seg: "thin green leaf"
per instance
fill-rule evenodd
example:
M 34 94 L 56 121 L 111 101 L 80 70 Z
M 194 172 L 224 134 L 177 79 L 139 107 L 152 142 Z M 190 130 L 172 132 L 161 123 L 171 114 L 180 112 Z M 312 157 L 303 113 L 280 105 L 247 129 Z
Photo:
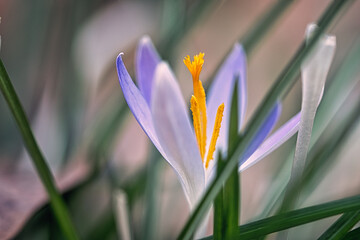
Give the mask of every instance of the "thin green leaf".
M 225 239 L 233 239 L 233 237 L 237 231 L 239 219 L 240 201 L 240 192 L 239 175 L 238 170 L 236 167 L 232 172 L 229 178 L 225 183 L 223 193 L 223 199 L 224 221 L 223 225 L 225 226 Z M 237 142 L 239 128 L 238 123 L 238 93 L 237 80 L 234 88 L 231 105 L 230 115 L 229 132 L 229 140 L 228 138 L 229 146 L 229 151 L 233 151 L 236 146 L 236 140 Z
M 288 201 L 292 202 L 296 196 L 293 192 L 306 192 L 309 196 L 317 185 L 314 181 L 314 178 L 321 179 L 326 172 L 326 169 L 330 167 L 333 164 L 337 154 L 338 153 L 348 137 L 349 137 L 358 123 L 360 119 L 360 102 L 355 100 L 356 104 L 352 109 L 350 116 L 347 116 L 346 120 L 341 123 L 341 126 L 334 128 L 336 129 L 329 139 L 325 142 L 323 147 L 319 147 L 315 145 L 316 153 L 314 154 L 311 152 L 310 164 L 306 168 L 304 174 L 303 179 L 295 185 L 289 190 L 289 196 Z M 286 210 L 288 207 L 286 201 L 283 206 Z M 280 237 L 284 238 L 285 234 Z M 351 104 L 351 101 L 346 104 Z M 281 212 L 279 209 L 277 213 Z
M 161 171 L 160 173 L 162 160 L 160 154 L 155 147 L 152 146 L 150 155 L 152 156 L 148 160 L 148 171 L 146 183 L 147 184 L 146 188 L 145 203 L 145 209 L 144 228 L 143 226 L 144 232 L 143 239 L 147 239 L 149 240 L 156 239 L 156 231 L 157 227 L 156 225 L 159 213 L 158 212 L 159 205 L 157 199 L 160 190 L 159 187 L 159 180 L 161 176 Z
M 196 24 L 205 14 L 208 11 L 215 6 L 216 1 L 212 0 L 204 1 L 194 1 L 188 12 L 185 12 L 187 6 L 184 6 L 184 1 L 170 0 L 164 0 L 165 5 L 164 7 L 166 12 L 164 12 L 164 21 L 166 20 L 166 23 L 163 23 L 164 30 L 164 34 L 159 45 L 161 46 L 159 50 L 164 59 L 171 60 L 172 55 L 176 47 L 179 42 Z M 170 15 L 173 20 L 169 22 L 169 18 L 165 15 Z
M 223 205 L 223 187 L 219 192 L 215 198 L 214 203 L 214 213 L 213 228 L 214 240 L 222 240 L 225 232 L 224 220 Z M 217 164 L 216 168 L 217 174 L 218 176 L 222 170 L 224 163 L 221 153 L 219 151 Z
M 239 41 L 239 43 L 243 45 L 249 59 L 252 55 L 253 51 L 264 38 L 266 35 L 277 22 L 277 21 L 282 15 L 288 7 L 290 7 L 294 0 L 280 0 L 275 3 L 266 13 L 262 14 L 260 19 L 255 23 L 255 25 L 250 27 Z M 205 87 L 207 90 L 211 82 L 211 81 L 205 81 Z M 229 49 L 223 58 L 221 62 L 224 62 L 225 57 L 230 53 L 231 49 Z M 215 69 L 214 73 L 218 71 L 218 69 Z M 215 77 L 215 74 L 210 75 Z M 220 64 L 218 68 L 220 68 Z
M 204 215 L 205 215 L 213 200 L 222 187 L 222 183 L 228 179 L 234 169 L 237 167 L 240 156 L 244 153 L 250 142 L 258 131 L 264 120 L 278 100 L 284 97 L 296 81 L 295 77 L 298 73 L 301 63 L 313 49 L 319 38 L 335 17 L 346 4 L 352 2 L 351 0 L 335 0 L 330 5 L 320 19 L 318 23 L 319 29 L 308 42 L 307 44 L 303 43 L 293 58 L 282 72 L 275 83 L 253 115 L 245 129 L 243 137 L 234 152 L 229 152 L 228 160 L 225 165 L 224 169 L 221 173 L 213 182 L 209 187 L 200 202 L 191 215 L 180 234 L 178 239 L 189 239 L 192 235 Z
M 335 52 L 336 43 L 335 36 L 322 36 L 312 56 L 302 63 L 301 71 L 302 79 L 302 95 L 301 118 L 298 131 L 294 157 L 291 171 L 291 175 L 285 192 L 285 195 L 281 210 L 287 210 L 295 208 L 298 203 L 298 196 L 300 195 L 300 191 L 291 191 L 292 187 L 294 189 L 301 182 L 307 161 L 307 157 L 309 149 L 313 125 L 319 103 L 325 83 L 328 72 Z M 317 26 L 313 24 L 307 26 L 306 35 L 306 39 L 309 39 L 316 30 Z M 281 237 L 279 239 L 285 239 L 285 235 Z
M 326 203 L 313 206 L 291 211 L 274 216 L 263 219 L 239 226 L 239 232 L 236 238 L 244 240 L 257 238 L 286 229 L 294 227 L 312 222 L 347 212 L 352 211 L 356 211 L 360 210 L 360 194 L 352 197 L 342 199 Z M 202 239 L 212 239 L 212 236 L 208 237 Z
M 60 227 L 67 239 L 78 239 L 75 229 L 72 223 L 66 206 L 55 185 L 53 177 L 33 135 L 32 131 L 27 118 L 13 86 L 8 75 L 1 59 L 0 60 L 0 88 L 10 109 L 22 135 L 25 145 L 30 155 L 37 172 L 48 194 L 55 217 Z
M 325 143 L 323 143 L 323 147 L 315 145 L 314 149 L 319 149 L 314 153 L 310 152 L 311 157 L 312 155 L 311 161 L 307 167 L 304 173 L 304 178 L 303 183 L 298 186 L 298 190 L 305 189 L 308 196 L 315 190 L 316 184 L 314 183 L 315 179 L 322 179 L 327 171 L 326 170 L 332 166 L 335 161 L 337 155 L 346 141 L 348 137 L 350 137 L 354 129 L 360 121 L 360 103 L 358 99 L 355 105 L 351 109 L 351 113 L 346 117 L 331 135 Z M 348 101 L 347 104 L 348 106 L 355 103 Z
M 325 129 L 344 103 L 351 91 L 359 80 L 356 76 L 360 71 L 358 67 L 360 64 L 360 37 L 354 47 L 350 49 L 349 54 L 344 60 L 342 64 L 339 68 L 330 84 L 329 88 L 325 91 L 323 99 L 319 107 L 314 123 L 313 132 L 311 142 L 310 152 L 313 151 L 315 143 L 318 141 Z M 276 175 L 276 179 L 274 180 L 274 184 L 268 191 L 271 195 L 267 200 L 264 210 L 260 216 L 268 216 L 270 212 L 274 212 L 276 205 L 279 201 L 285 188 L 287 182 L 290 176 L 291 163 L 294 153 L 293 150 L 287 159 L 279 173 Z M 308 172 L 304 174 L 308 176 L 304 178 L 310 181 Z M 319 162 L 315 159 L 311 161 Z M 321 170 L 316 172 L 321 173 Z
M 282 0 L 276 2 L 269 11 L 267 11 L 255 25 L 249 28 L 249 29 L 244 36 L 239 42 L 243 45 L 246 52 L 248 56 L 250 55 L 255 48 L 264 37 L 275 24 L 279 18 L 285 11 L 295 0 Z
M 351 212 L 343 214 L 338 220 L 319 237 L 319 240 L 336 240 L 341 239 L 345 236 L 347 232 L 353 228 L 355 224 L 357 224 L 360 220 L 360 211 L 354 211 L 356 212 Z
M 118 189 L 113 192 L 113 206 L 115 213 L 117 229 L 117 232 L 120 239 L 129 240 L 131 239 L 131 235 L 130 222 L 128 207 L 128 202 L 126 193 L 122 190 Z
M 349 240 L 358 240 L 360 237 L 360 227 L 357 228 L 351 231 L 344 236 L 344 239 Z
M 225 239 L 233 239 L 238 230 L 239 219 L 240 201 L 240 196 L 239 175 L 237 169 L 235 168 L 226 182 L 224 188 L 223 194 L 223 198 L 224 206 L 223 204 L 224 214 L 224 218 L 225 222 L 223 224 L 225 227 Z
M 118 108 L 111 114 L 107 114 L 106 117 L 102 117 L 99 121 L 100 122 L 93 133 L 90 151 L 90 155 L 93 161 L 93 168 L 94 174 L 101 169 L 103 162 L 101 162 L 106 154 L 107 154 L 113 145 L 114 141 L 113 141 L 119 131 L 118 131 L 122 125 L 129 111 L 127 104 L 123 104 Z

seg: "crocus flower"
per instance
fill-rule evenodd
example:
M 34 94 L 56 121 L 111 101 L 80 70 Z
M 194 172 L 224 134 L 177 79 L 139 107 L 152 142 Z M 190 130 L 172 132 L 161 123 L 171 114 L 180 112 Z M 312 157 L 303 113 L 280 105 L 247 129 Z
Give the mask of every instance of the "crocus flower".
M 233 90 L 236 80 L 238 85 L 239 129 L 242 126 L 246 110 L 247 101 L 246 78 L 246 57 L 243 47 L 237 42 L 216 75 L 207 95 L 199 78 L 204 61 L 204 53 L 194 56 L 193 62 L 188 55 L 184 61 L 192 76 L 192 81 L 194 89 L 194 94 L 191 99 L 192 122 L 189 115 L 189 110 L 181 92 L 177 81 L 168 64 L 162 61 L 149 38 L 145 36 L 138 45 L 136 59 L 136 75 L 139 88 L 135 85 L 127 71 L 122 60 L 122 52 L 117 59 L 117 67 L 120 84 L 125 98 L 134 116 L 144 131 L 162 155 L 173 168 L 178 176 L 191 209 L 194 207 L 214 175 L 216 162 L 217 151 L 222 151 L 223 156 L 227 154 L 230 107 Z M 277 121 L 281 111 L 281 104 L 277 103 L 264 121 L 260 129 L 239 161 L 239 171 L 243 170 L 260 160 L 288 139 L 297 131 L 300 115 L 296 115 L 281 127 L 277 131 L 267 138 Z

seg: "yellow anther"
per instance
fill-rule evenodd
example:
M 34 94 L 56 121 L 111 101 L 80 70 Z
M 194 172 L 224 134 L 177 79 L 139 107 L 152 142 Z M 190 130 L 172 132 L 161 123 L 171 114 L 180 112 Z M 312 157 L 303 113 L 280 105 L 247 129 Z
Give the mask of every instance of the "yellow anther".
M 210 144 L 206 161 L 205 166 L 206 170 L 207 169 L 210 161 L 211 160 L 213 159 L 213 155 L 215 151 L 215 148 L 217 140 L 219 136 L 222 119 L 224 110 L 224 104 L 221 104 L 218 108 L 216 115 L 213 132 Z
M 183 61 L 184 63 L 187 67 L 192 75 L 193 81 L 194 95 L 196 98 L 199 108 L 200 116 L 199 114 L 200 122 L 200 129 L 201 131 L 200 136 L 201 140 L 198 140 L 199 145 L 199 149 L 202 154 L 202 159 L 205 154 L 206 148 L 206 143 L 207 135 L 206 137 L 207 131 L 206 126 L 207 126 L 206 103 L 206 98 L 205 91 L 202 85 L 202 83 L 199 79 L 199 76 L 202 69 L 202 67 L 204 63 L 204 53 L 198 53 L 200 54 L 194 56 L 194 61 L 191 62 L 191 61 L 189 56 L 185 57 Z
M 183 61 L 189 70 L 192 75 L 193 82 L 194 94 L 191 99 L 191 112 L 192 110 L 194 129 L 200 153 L 203 163 L 206 149 L 207 129 L 206 100 L 205 90 L 204 89 L 202 83 L 199 79 L 200 73 L 202 69 L 204 62 L 204 53 L 200 53 L 194 56 L 194 61 L 191 61 L 189 56 L 185 57 Z M 209 162 L 213 159 L 213 155 L 215 151 L 216 142 L 219 136 L 220 129 L 224 110 L 224 104 L 221 104 L 218 108 L 217 112 L 212 136 L 208 152 L 205 163 L 205 167 L 208 168 Z
M 191 110 L 192 112 L 194 129 L 198 145 L 199 148 L 202 161 L 204 161 L 204 152 L 206 151 L 202 151 L 202 147 L 203 143 L 202 142 L 201 131 L 200 112 L 198 102 L 195 96 L 193 95 L 191 98 L 190 102 L 191 104 Z
M 205 154 L 206 145 L 207 133 L 207 121 L 206 102 L 206 98 L 205 91 L 202 85 L 201 81 L 197 81 L 199 82 L 199 97 L 196 96 L 197 100 L 198 98 L 200 112 L 201 122 L 201 135 L 202 139 L 201 152 L 202 150 Z

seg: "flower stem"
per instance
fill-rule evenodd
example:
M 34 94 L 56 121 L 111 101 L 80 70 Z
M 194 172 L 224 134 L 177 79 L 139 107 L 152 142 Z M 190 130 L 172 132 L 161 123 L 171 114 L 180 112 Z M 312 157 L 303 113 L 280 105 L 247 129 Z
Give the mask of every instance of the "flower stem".
M 13 86 L 8 75 L 1 59 L 0 60 L 0 88 L 15 119 L 23 138 L 26 147 L 30 155 L 34 165 L 41 180 L 48 194 L 55 218 L 56 218 L 65 237 L 70 240 L 74 240 L 78 239 L 77 235 L 71 221 L 65 204 L 63 200 L 55 186 L 53 177 L 41 152 L 34 137 L 25 113 Z

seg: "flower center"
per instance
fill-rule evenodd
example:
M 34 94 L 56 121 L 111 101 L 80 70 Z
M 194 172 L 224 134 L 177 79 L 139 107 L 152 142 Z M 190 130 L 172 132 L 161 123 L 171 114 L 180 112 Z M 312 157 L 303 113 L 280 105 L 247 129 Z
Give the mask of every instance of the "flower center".
M 189 70 L 192 75 L 193 83 L 194 95 L 192 95 L 190 103 L 191 103 L 191 110 L 192 112 L 194 129 L 201 157 L 206 169 L 208 168 L 209 163 L 213 158 L 215 150 L 217 140 L 219 136 L 220 129 L 224 110 L 224 104 L 222 104 L 218 107 L 215 120 L 212 136 L 207 155 L 206 156 L 206 161 L 204 160 L 205 156 L 206 148 L 206 138 L 207 140 L 206 131 L 207 122 L 206 105 L 206 95 L 202 83 L 199 79 L 200 72 L 201 72 L 204 61 L 204 53 L 200 53 L 194 56 L 194 61 L 191 61 L 189 56 L 185 57 L 183 61 Z

